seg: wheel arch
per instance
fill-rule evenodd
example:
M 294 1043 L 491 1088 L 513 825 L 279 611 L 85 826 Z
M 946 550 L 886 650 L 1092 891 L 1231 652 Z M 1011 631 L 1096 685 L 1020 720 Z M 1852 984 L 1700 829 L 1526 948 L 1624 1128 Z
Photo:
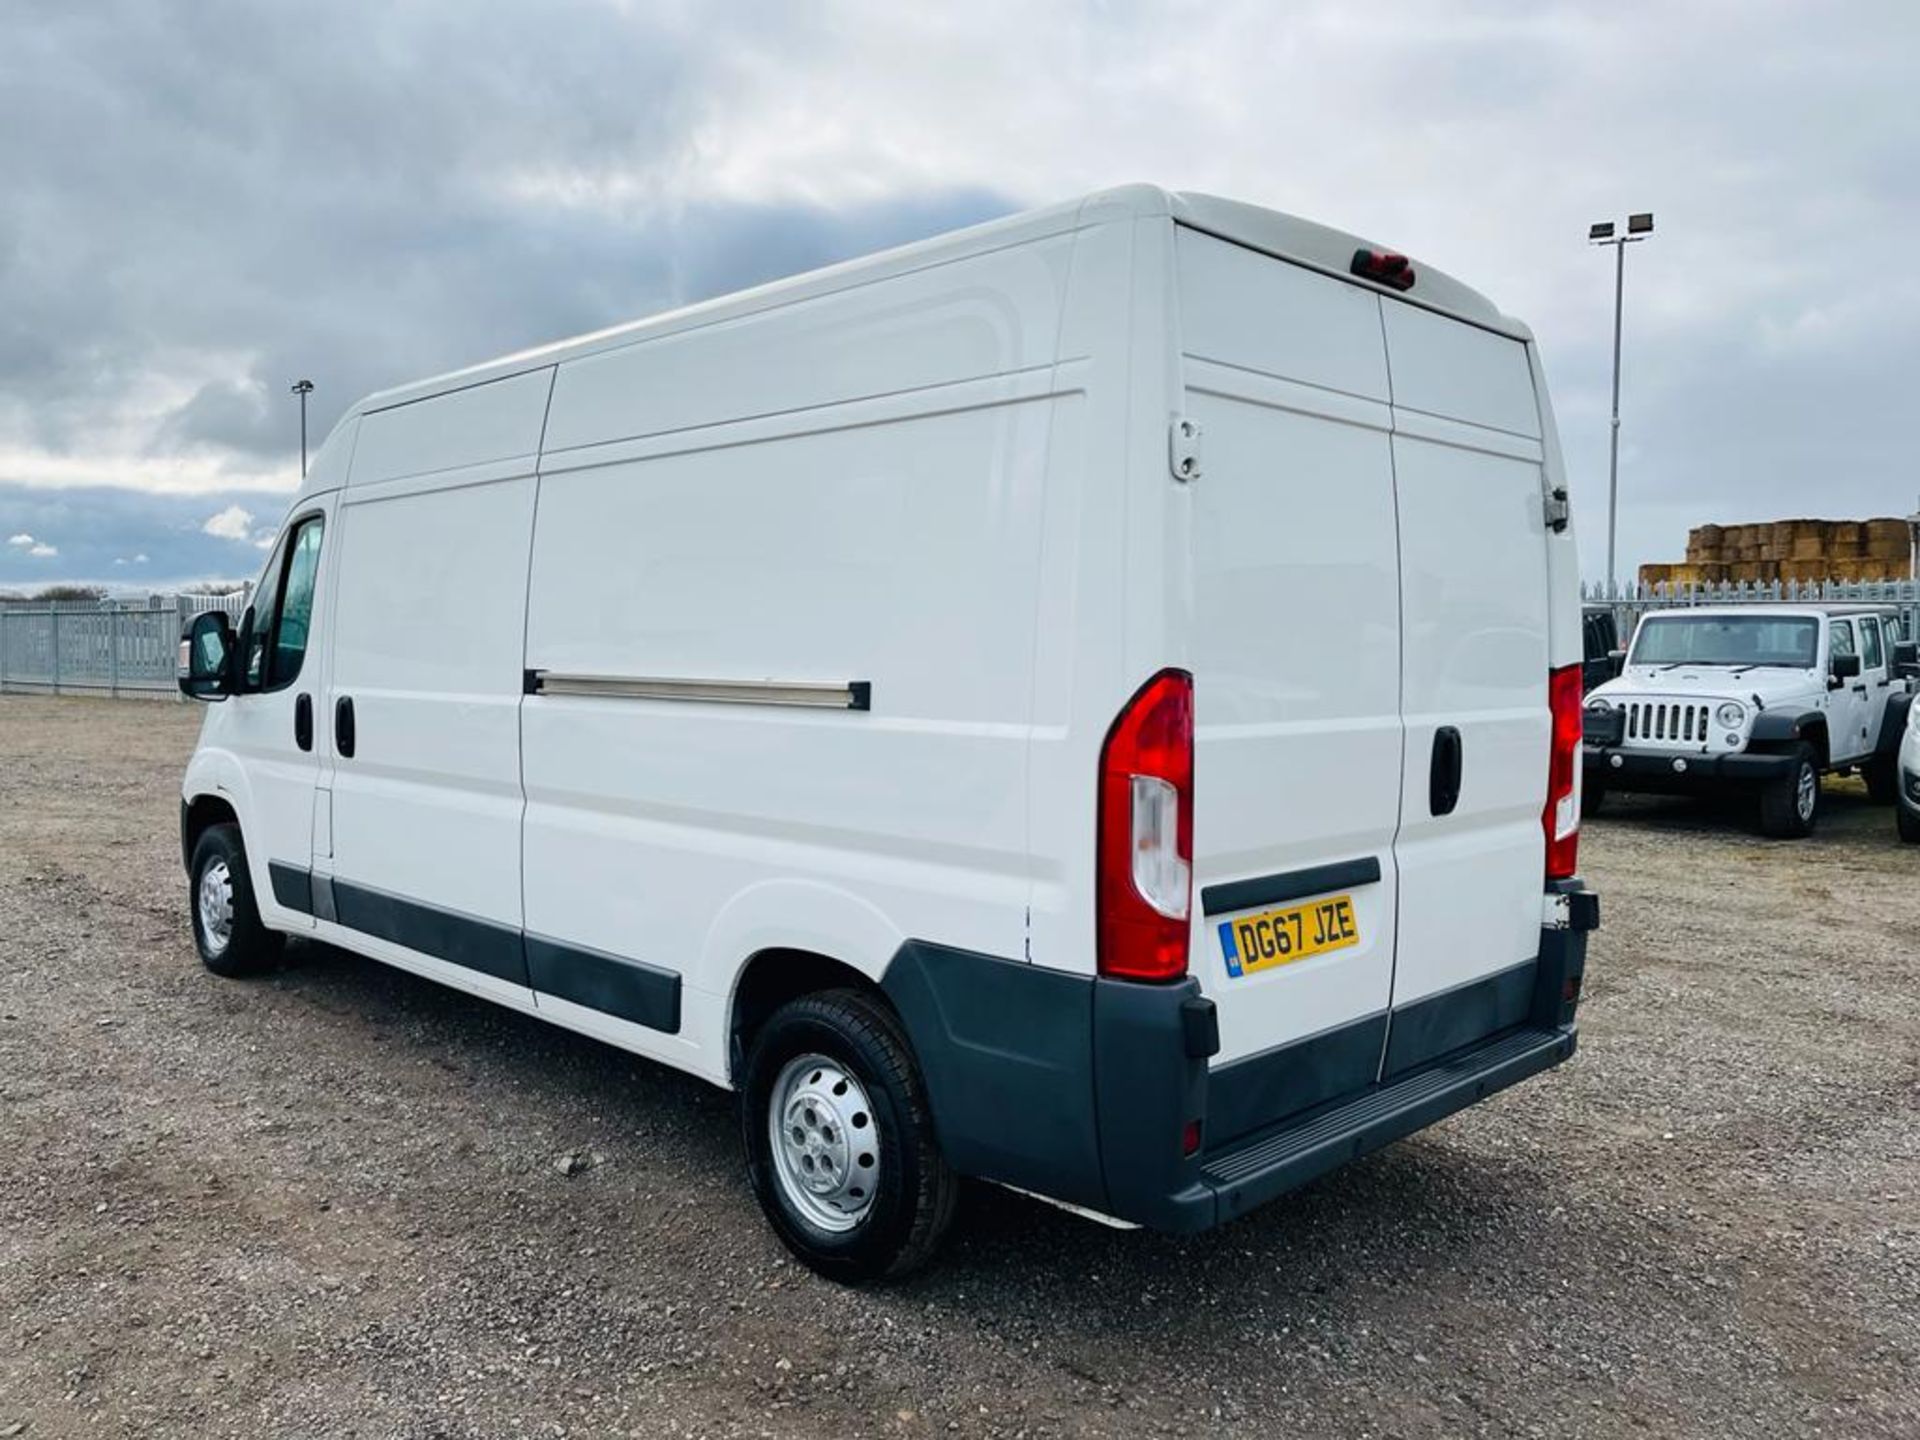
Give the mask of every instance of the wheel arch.
M 1785 711 L 1764 712 L 1756 721 L 1751 737 L 1751 744 L 1758 749 L 1780 748 L 1796 743 L 1806 743 L 1814 748 L 1819 769 L 1827 769 L 1831 755 L 1827 717 L 1822 711 L 1789 712 Z
M 906 936 L 875 905 L 838 887 L 816 881 L 783 879 L 758 883 L 740 892 L 723 908 L 710 929 L 696 975 L 688 982 L 710 994 L 726 996 L 726 1072 L 736 1079 L 746 1037 L 779 1004 L 815 990 L 848 986 L 884 995 L 880 983 Z
M 228 798 L 221 794 L 210 791 L 191 798 L 183 798 L 181 802 L 180 835 L 183 866 L 191 868 L 193 852 L 201 836 L 212 826 L 223 823 L 239 824 L 238 814 Z

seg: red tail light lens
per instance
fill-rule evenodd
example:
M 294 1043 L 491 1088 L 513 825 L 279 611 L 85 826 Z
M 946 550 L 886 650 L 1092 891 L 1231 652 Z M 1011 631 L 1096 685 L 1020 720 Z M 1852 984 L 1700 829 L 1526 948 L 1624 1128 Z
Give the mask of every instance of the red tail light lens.
M 1193 848 L 1193 680 L 1187 672 L 1169 669 L 1152 677 L 1127 704 L 1109 731 L 1101 753 L 1097 845 L 1097 962 L 1100 975 L 1153 982 L 1177 980 L 1187 972 Z
M 1551 671 L 1548 678 L 1551 731 L 1548 790 L 1542 821 L 1546 845 L 1545 873 L 1548 880 L 1569 879 L 1576 873 L 1580 799 L 1578 791 L 1582 729 L 1581 666 L 1573 665 Z

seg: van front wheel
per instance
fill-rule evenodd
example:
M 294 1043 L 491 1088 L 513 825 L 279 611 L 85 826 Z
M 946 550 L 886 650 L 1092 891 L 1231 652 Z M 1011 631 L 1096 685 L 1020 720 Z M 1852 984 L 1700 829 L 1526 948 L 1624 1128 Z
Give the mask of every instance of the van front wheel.
M 739 1112 L 752 1187 L 774 1230 L 799 1259 L 826 1277 L 845 1282 L 899 1278 L 929 1259 L 952 1221 L 958 1180 L 937 1149 L 922 1079 L 896 1019 L 881 1003 L 855 990 L 835 990 L 795 999 L 763 1023 L 750 1045 Z
M 220 976 L 232 978 L 253 974 L 269 967 L 280 953 L 284 936 L 265 927 L 258 912 L 239 828 L 231 823 L 210 826 L 195 843 L 189 870 L 189 901 L 196 949 L 207 968 Z

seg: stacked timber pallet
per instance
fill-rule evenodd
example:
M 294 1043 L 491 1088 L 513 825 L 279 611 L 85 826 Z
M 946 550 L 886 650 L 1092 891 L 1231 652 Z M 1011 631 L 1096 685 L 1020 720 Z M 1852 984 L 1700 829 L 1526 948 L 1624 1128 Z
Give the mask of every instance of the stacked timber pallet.
M 1704 525 L 1690 530 L 1685 563 L 1641 565 L 1639 574 L 1642 584 L 1705 584 L 1755 582 L 1873 581 L 1912 578 L 1909 523 L 1895 517 L 1862 521 L 1790 520 L 1732 526 Z

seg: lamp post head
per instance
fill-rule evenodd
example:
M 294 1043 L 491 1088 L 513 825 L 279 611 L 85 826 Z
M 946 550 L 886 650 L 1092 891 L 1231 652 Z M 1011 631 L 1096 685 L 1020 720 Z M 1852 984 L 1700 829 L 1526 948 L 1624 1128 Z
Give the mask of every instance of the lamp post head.
M 303 396 L 313 391 L 315 387 L 309 379 L 302 379 L 290 386 L 290 393 Z
M 1597 222 L 1590 226 L 1589 237 L 1590 241 L 1601 241 L 1613 239 L 1615 228 L 1613 222 Z
M 1644 212 L 1629 215 L 1627 223 L 1628 233 L 1632 235 L 1640 235 L 1650 233 L 1654 228 L 1654 218 L 1652 212 Z

